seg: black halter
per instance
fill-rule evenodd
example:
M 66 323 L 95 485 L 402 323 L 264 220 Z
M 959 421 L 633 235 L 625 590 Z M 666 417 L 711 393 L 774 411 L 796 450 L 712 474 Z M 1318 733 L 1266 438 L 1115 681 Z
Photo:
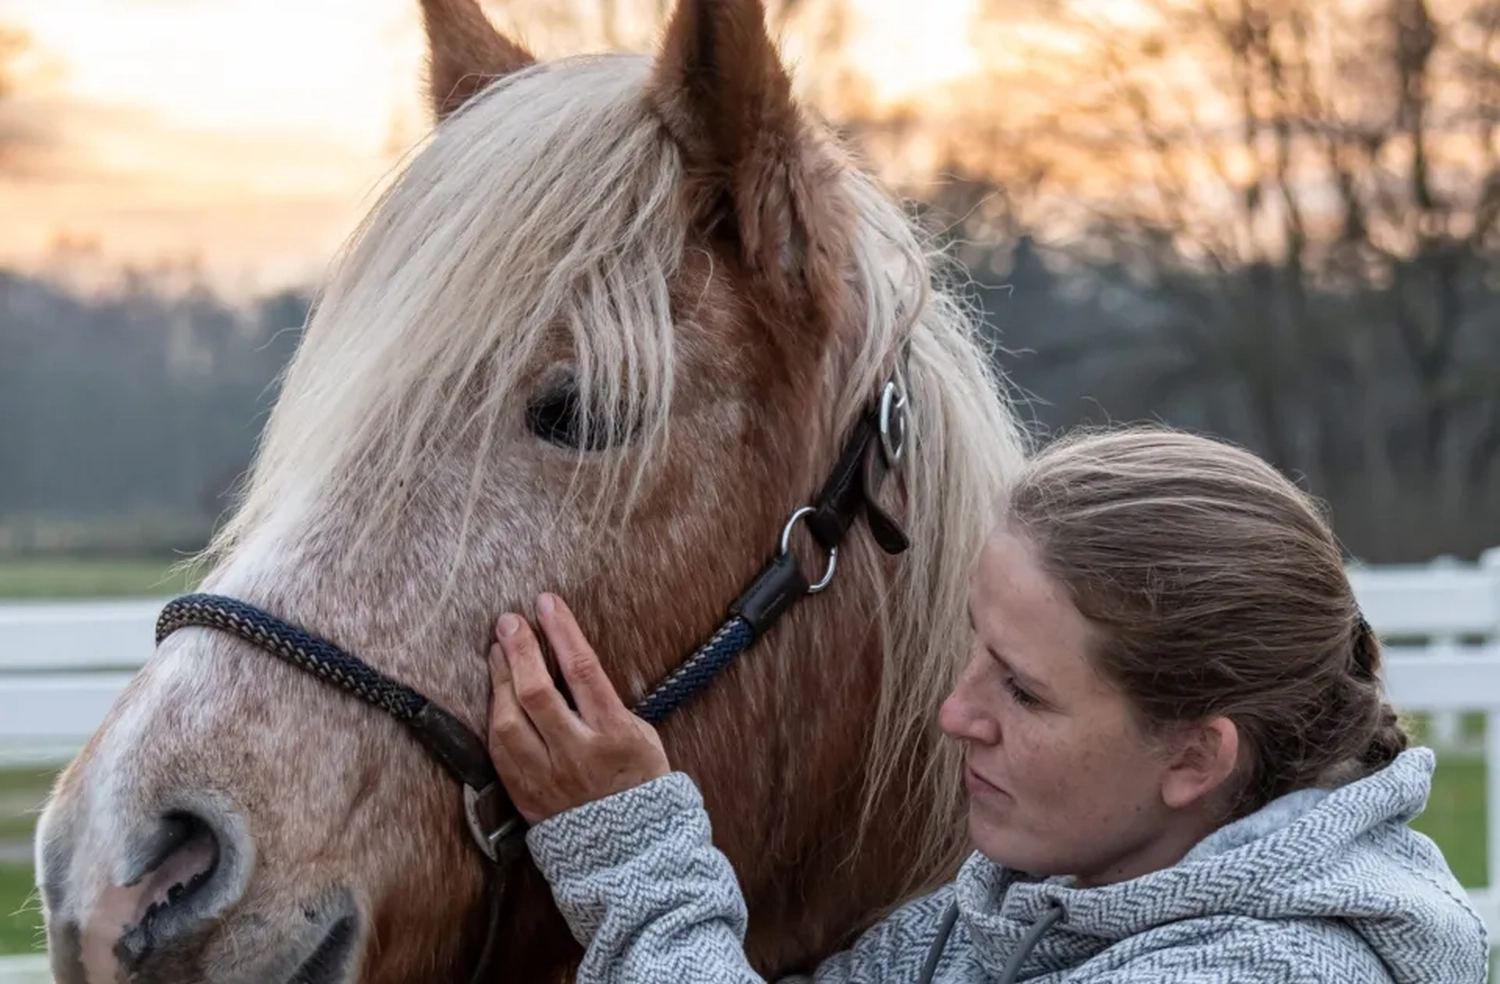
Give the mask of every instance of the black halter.
M 648 722 L 659 723 L 707 686 L 717 674 L 759 639 L 795 601 L 826 589 L 835 574 L 839 547 L 851 526 L 863 516 L 875 542 L 890 555 L 902 553 L 910 545 L 900 526 L 875 500 L 886 473 L 899 467 L 908 441 L 909 411 L 904 378 L 899 369 L 883 386 L 879 402 L 857 420 L 834 467 L 813 504 L 795 509 L 783 527 L 777 552 L 729 609 L 722 626 L 638 703 L 633 711 Z M 525 854 L 525 823 L 510 801 L 494 769 L 484 741 L 446 709 L 335 645 L 252 605 L 221 595 L 191 594 L 172 600 L 160 614 L 156 628 L 157 645 L 179 628 L 202 627 L 224 631 L 367 702 L 400 722 L 461 785 L 466 823 L 473 839 L 498 876 L 490 894 L 490 920 L 478 968 L 472 979 L 476 984 L 490 977 L 507 869 Z M 818 581 L 810 583 L 790 549 L 791 532 L 800 520 L 827 554 L 826 568 Z

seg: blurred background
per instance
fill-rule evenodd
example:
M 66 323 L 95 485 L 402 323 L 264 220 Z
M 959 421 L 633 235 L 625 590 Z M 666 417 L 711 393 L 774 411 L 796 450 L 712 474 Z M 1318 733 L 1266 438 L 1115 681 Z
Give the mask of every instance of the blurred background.
M 1418 567 L 1494 573 L 1493 613 L 1396 627 L 1422 641 L 1500 652 L 1500 564 L 1477 563 L 1500 529 L 1500 0 L 768 0 L 799 89 L 960 257 L 1031 427 L 1045 437 L 1080 422 L 1156 418 L 1249 445 L 1328 503 L 1353 565 L 1412 574 Z M 245 469 L 311 298 L 335 250 L 430 125 L 420 84 L 423 43 L 415 0 L 0 0 L 0 618 L 50 600 L 158 596 L 186 587 L 170 563 L 203 544 Z M 1490 885 L 1486 836 L 1499 802 L 1484 753 L 1486 706 L 1441 715 L 1439 784 L 1425 823 L 1468 886 Z M 668 0 L 490 0 L 487 13 L 546 57 L 604 48 L 651 50 Z M 29 899 L 29 824 L 56 764 L 0 768 L 0 953 L 35 949 L 37 915 Z M 1429 738 L 1434 718 L 1412 718 Z

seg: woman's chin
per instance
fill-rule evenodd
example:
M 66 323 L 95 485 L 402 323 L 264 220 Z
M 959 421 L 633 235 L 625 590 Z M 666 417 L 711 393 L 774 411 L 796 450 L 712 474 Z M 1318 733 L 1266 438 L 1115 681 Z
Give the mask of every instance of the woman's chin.
M 1046 852 L 1037 850 L 1036 845 L 1022 835 L 1011 825 L 1005 823 L 995 816 L 992 809 L 970 807 L 968 823 L 970 840 L 976 850 L 998 866 L 1039 876 L 1051 873 L 1041 870 L 1049 867 L 1044 860 Z
M 1007 858 L 1015 854 L 1016 843 L 1013 834 L 1002 824 L 998 823 L 988 810 L 981 811 L 971 806 L 968 818 L 969 837 L 975 848 L 993 861 L 1000 864 L 1008 864 Z

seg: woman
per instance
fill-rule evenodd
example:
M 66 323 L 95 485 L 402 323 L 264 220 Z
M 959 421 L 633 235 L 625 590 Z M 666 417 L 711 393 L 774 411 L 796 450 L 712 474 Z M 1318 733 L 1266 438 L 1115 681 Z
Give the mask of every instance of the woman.
M 965 747 L 972 854 L 952 884 L 906 905 L 813 971 L 816 981 L 1275 982 L 1481 982 L 1488 955 L 1484 928 L 1434 843 L 1406 826 L 1424 807 L 1434 762 L 1431 751 L 1411 748 L 1380 688 L 1378 642 L 1358 611 L 1335 539 L 1311 501 L 1261 459 L 1216 441 L 1152 427 L 1073 436 L 1042 450 L 1019 481 L 1007 516 L 985 542 L 971 583 L 972 653 L 938 720 Z M 533 824 L 529 847 L 586 954 L 579 981 L 759 981 L 741 951 L 746 907 L 691 780 L 673 771 L 652 728 L 625 710 L 561 600 L 544 594 L 537 611 L 579 709 L 574 713 L 548 679 L 535 635 L 517 615 L 502 616 L 493 648 L 492 754 L 518 808 Z

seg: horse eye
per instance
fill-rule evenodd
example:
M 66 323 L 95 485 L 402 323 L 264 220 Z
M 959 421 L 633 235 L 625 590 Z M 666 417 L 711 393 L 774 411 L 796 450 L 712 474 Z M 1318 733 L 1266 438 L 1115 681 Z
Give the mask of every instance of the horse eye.
M 543 440 L 557 446 L 581 450 L 596 451 L 605 449 L 613 443 L 609 434 L 599 427 L 601 414 L 593 413 L 589 433 L 584 434 L 580 410 L 581 406 L 580 395 L 576 383 L 569 380 L 544 391 L 532 399 L 527 408 L 527 422 L 532 433 Z M 615 440 L 624 440 L 629 434 L 617 434 Z

